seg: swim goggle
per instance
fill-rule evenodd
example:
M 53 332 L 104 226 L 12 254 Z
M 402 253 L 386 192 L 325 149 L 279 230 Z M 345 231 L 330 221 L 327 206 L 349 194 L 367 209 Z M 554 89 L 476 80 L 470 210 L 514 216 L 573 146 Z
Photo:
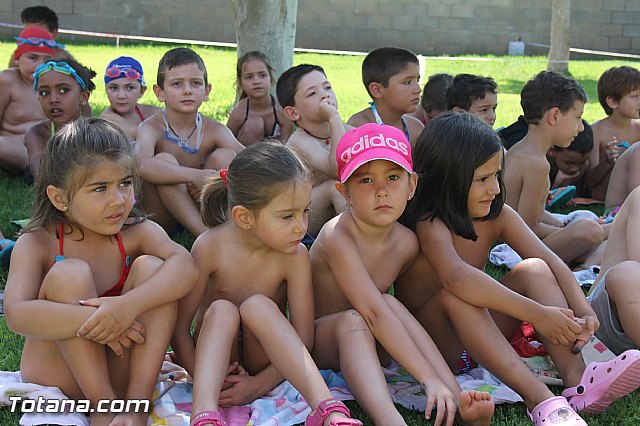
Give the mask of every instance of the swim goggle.
M 68 63 L 64 62 L 49 61 L 38 66 L 34 73 L 34 91 L 38 90 L 37 89 L 38 81 L 41 76 L 46 73 L 53 69 L 55 71 L 68 75 L 73 76 L 84 92 L 87 90 L 87 86 L 83 79 L 78 75 L 75 69 L 71 67 Z
M 59 48 L 64 49 L 65 46 L 56 42 L 55 40 L 51 39 L 47 39 L 36 37 L 23 38 L 21 37 L 13 37 L 18 41 L 18 45 L 28 44 L 33 46 L 37 46 L 44 45 L 50 48 L 54 48 L 58 47 Z
M 122 78 L 122 75 L 127 78 L 133 80 L 139 80 L 144 86 L 144 80 L 141 73 L 137 70 L 128 66 L 126 69 L 121 68 L 117 65 L 113 65 L 113 66 L 107 69 L 106 74 L 109 78 L 113 79 Z

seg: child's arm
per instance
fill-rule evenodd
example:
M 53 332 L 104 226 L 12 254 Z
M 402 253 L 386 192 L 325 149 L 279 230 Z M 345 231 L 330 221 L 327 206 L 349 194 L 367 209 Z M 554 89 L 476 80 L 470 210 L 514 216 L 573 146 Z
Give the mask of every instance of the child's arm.
M 340 117 L 336 109 L 322 101 L 318 113 L 322 118 L 329 122 L 330 128 L 330 148 L 329 152 L 318 145 L 313 137 L 300 130 L 289 139 L 290 147 L 300 154 L 308 165 L 313 171 L 317 171 L 333 179 L 338 179 L 336 153 L 337 145 L 340 139 L 345 132 L 345 126 Z
M 360 255 L 358 247 L 350 237 L 342 233 L 334 232 L 326 241 L 326 247 L 321 248 L 341 290 L 347 299 L 362 317 L 377 340 L 389 354 L 395 360 L 407 370 L 419 383 L 427 385 L 427 388 L 435 390 L 435 398 L 439 401 L 447 399 L 449 391 L 439 379 L 437 374 L 429 362 L 422 354 L 400 320 L 391 310 L 385 301 L 384 297 L 371 278 L 367 269 Z M 408 244 L 414 243 L 417 251 L 417 241 L 407 240 Z
M 502 239 L 508 244 L 523 258 L 538 258 L 543 260 L 549 267 L 556 278 L 568 304 L 575 316 L 586 320 L 586 327 L 591 335 L 597 331 L 599 324 L 595 313 L 588 302 L 584 294 L 571 271 L 564 262 L 543 243 L 533 233 L 523 222 L 521 218 L 509 207 L 505 206 L 502 214 L 503 218 L 501 233 Z
M 245 148 L 236 138 L 229 128 L 221 123 L 215 122 L 216 126 L 215 132 L 216 148 L 227 148 L 233 150 L 236 154 L 241 152 Z
M 163 260 L 162 265 L 144 282 L 118 297 L 100 297 L 84 301 L 82 305 L 99 307 L 78 330 L 78 335 L 92 340 L 109 329 L 109 336 L 100 340 L 111 341 L 123 333 L 139 315 L 156 307 L 177 301 L 191 290 L 198 276 L 197 268 L 192 258 L 184 247 L 172 241 L 160 226 L 148 219 L 127 229 L 127 239 L 131 239 L 136 252 L 147 255 L 151 255 Z
M 589 169 L 586 174 L 585 178 L 585 182 L 590 188 L 594 188 L 601 184 L 613 167 L 615 163 L 615 158 L 619 155 L 613 155 L 611 149 L 616 146 L 618 142 L 615 136 L 610 138 L 603 134 L 605 132 L 600 128 L 604 125 L 604 121 L 600 120 L 592 125 L 594 144 L 589 157 Z M 601 151 L 604 146 L 606 155 L 601 158 Z
M 522 218 L 526 224 L 539 238 L 543 238 L 556 231 L 559 226 L 556 226 L 552 220 L 549 220 L 549 215 L 545 213 L 544 205 L 540 205 L 540 200 L 545 200 L 548 192 L 548 170 L 542 166 L 543 162 L 538 162 L 532 161 L 522 172 L 518 171 L 522 180 L 521 190 L 516 205 L 511 205 Z M 510 165 L 510 173 L 514 172 L 513 168 L 523 166 L 522 161 Z
M 416 231 L 419 237 L 422 253 L 436 272 L 444 288 L 462 300 L 472 305 L 486 308 L 500 312 L 517 319 L 531 323 L 540 332 L 555 342 L 574 342 L 581 328 L 570 318 L 571 312 L 565 309 L 543 306 L 536 302 L 509 289 L 482 271 L 466 263 L 458 254 L 454 246 L 451 232 L 441 220 L 437 219 L 432 221 L 428 220 L 419 222 Z M 503 208 L 509 209 L 508 205 Z
M 18 334 L 28 337 L 46 340 L 65 340 L 76 336 L 78 329 L 96 309 L 92 307 L 88 307 L 39 299 L 40 289 L 48 267 L 50 252 L 46 243 L 33 233 L 24 233 L 17 241 L 14 247 L 4 295 L 4 302 L 5 318 L 9 329 Z
M 200 304 L 208 282 L 211 275 L 215 272 L 216 268 L 215 262 L 216 256 L 211 256 L 211 243 L 209 239 L 215 236 L 209 231 L 199 236 L 193 244 L 191 254 L 198 269 L 199 275 L 197 280 L 194 286 L 188 294 L 181 299 L 178 304 L 178 314 L 175 329 L 171 341 L 171 345 L 182 367 L 193 377 L 195 366 L 195 340 L 191 333 L 190 328 L 195 315 Z
M 239 131 L 243 124 L 244 120 L 244 110 L 242 106 L 246 100 L 240 100 L 234 107 L 231 112 L 226 125 L 235 137 L 237 137 Z
M 203 181 L 206 176 L 212 176 L 214 171 L 206 169 L 198 169 L 186 167 L 156 158 L 156 148 L 159 138 L 164 137 L 160 132 L 158 132 L 154 125 L 145 121 L 139 125 L 137 134 L 136 153 L 139 173 L 142 179 L 156 185 L 170 185 L 184 183 L 190 183 L 197 187 L 201 187 Z
M 10 71 L 6 71 L 4 72 L 0 72 L 0 135 L 5 135 L 3 131 L 4 115 L 6 110 L 10 103 L 11 99 L 11 86 L 16 82 L 12 82 L 9 76 Z

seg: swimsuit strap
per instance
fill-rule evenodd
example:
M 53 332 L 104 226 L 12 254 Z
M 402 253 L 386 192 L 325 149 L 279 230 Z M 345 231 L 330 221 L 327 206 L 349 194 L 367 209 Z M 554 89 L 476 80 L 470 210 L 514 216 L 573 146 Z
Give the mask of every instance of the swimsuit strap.
M 376 106 L 373 102 L 369 102 L 373 114 L 376 121 L 376 123 L 381 125 L 385 124 L 382 120 L 377 110 Z M 405 120 L 403 116 L 401 116 L 401 121 L 403 125 L 403 131 L 407 137 L 408 140 L 410 140 L 410 136 L 408 127 Z
M 270 95 L 272 108 L 273 109 L 274 119 L 274 125 L 270 136 L 276 136 L 276 132 L 280 124 L 278 120 L 277 114 L 275 97 L 272 95 Z M 267 136 L 269 135 L 264 135 Z
M 142 112 L 137 104 L 136 103 L 135 110 L 139 117 L 142 122 L 143 120 L 144 122 L 145 118 Z
M 248 120 L 250 107 L 249 104 L 249 98 L 247 95 L 246 100 L 246 108 L 245 117 L 240 127 L 240 128 L 244 126 L 244 125 L 247 121 Z
M 50 135 L 51 137 L 55 136 L 55 123 L 52 121 L 50 121 Z
M 58 262 L 64 260 L 65 258 L 63 251 L 63 243 L 64 237 L 63 228 L 63 224 L 61 221 L 59 224 L 59 237 L 58 235 L 59 243 L 59 254 L 60 255 L 56 256 L 55 261 Z

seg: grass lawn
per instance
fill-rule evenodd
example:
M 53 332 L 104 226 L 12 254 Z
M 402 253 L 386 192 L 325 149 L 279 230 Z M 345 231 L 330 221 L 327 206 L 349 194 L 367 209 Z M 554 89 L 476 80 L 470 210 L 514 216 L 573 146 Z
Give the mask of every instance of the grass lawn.
M 472 60 L 427 59 L 425 76 L 440 72 L 480 74 L 493 77 L 499 85 L 499 103 L 496 127 L 505 126 L 515 121 L 520 113 L 519 94 L 522 87 L 533 75 L 546 68 L 546 59 L 542 57 L 478 57 Z M 94 79 L 97 88 L 91 96 L 90 103 L 96 115 L 108 105 L 102 78 L 105 67 L 109 61 L 120 55 L 134 56 L 144 65 L 147 83 L 151 85 L 155 80 L 158 61 L 166 50 L 173 47 L 168 45 L 147 45 L 139 44 L 125 45 L 117 49 L 112 45 L 95 45 L 72 43 L 65 43 L 70 51 L 80 62 L 93 68 L 99 75 Z M 360 71 L 363 56 L 339 56 L 315 54 L 295 54 L 294 63 L 311 63 L 323 66 L 338 98 L 340 114 L 345 121 L 354 113 L 367 106 L 368 97 L 361 82 Z M 209 101 L 201 107 L 201 112 L 222 122 L 226 122 L 234 97 L 234 79 L 236 52 L 231 49 L 203 48 L 196 45 L 195 49 L 205 61 L 213 88 Z M 0 174 L 0 230 L 8 237 L 15 236 L 10 220 L 28 217 L 30 213 L 31 195 L 30 189 L 19 178 L 10 178 Z M 590 123 L 605 115 L 597 102 L 596 83 L 601 73 L 610 67 L 630 63 L 619 61 L 594 61 L 583 60 L 570 62 L 570 73 L 584 85 L 590 100 L 585 109 L 584 118 Z M 640 391 L 615 403 L 604 415 L 587 417 L 590 425 L 640 425 Z M 0 319 L 0 370 L 18 370 L 23 339 L 6 330 L 4 319 Z M 498 406 L 493 424 L 504 426 L 530 425 L 523 404 L 511 406 Z M 6 407 L 0 409 L 0 426 L 18 424 L 19 415 L 10 413 Z M 425 424 L 422 414 L 400 409 L 409 425 Z M 8 58 L 15 46 L 14 41 L 0 41 L 0 58 Z M 349 403 L 354 415 L 368 424 L 372 424 L 355 403 Z M 159 104 L 150 89 L 141 102 Z M 0 288 L 4 288 L 7 276 L 7 268 L 0 268 Z M 184 235 L 179 242 L 189 248 L 194 239 Z M 498 278 L 504 270 L 492 267 L 487 271 Z

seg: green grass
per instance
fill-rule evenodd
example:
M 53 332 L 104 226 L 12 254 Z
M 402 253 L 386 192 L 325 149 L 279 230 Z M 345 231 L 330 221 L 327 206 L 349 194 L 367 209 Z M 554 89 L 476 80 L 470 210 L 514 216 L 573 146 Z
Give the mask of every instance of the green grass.
M 466 73 L 492 76 L 499 85 L 499 105 L 496 127 L 505 126 L 515 121 L 520 113 L 519 94 L 522 87 L 533 75 L 546 68 L 546 57 L 500 57 L 484 56 L 471 60 L 427 59 L 425 76 L 441 72 L 453 74 Z M 157 64 L 164 52 L 174 46 L 137 44 L 121 46 L 72 43 L 63 41 L 79 61 L 95 70 L 99 74 L 94 80 L 97 87 L 89 100 L 95 114 L 101 112 L 108 104 L 102 80 L 104 69 L 109 61 L 120 55 L 128 55 L 139 59 L 145 68 L 145 76 L 149 86 L 155 81 Z M 367 105 L 368 97 L 361 83 L 360 68 L 363 57 L 313 54 L 295 54 L 294 63 L 311 63 L 323 66 L 337 94 L 340 113 L 344 120 Z M 235 95 L 234 80 L 236 53 L 234 49 L 206 48 L 197 46 L 193 48 L 204 58 L 213 88 L 210 100 L 202 106 L 201 112 L 225 123 Z M 0 174 L 0 229 L 7 236 L 13 236 L 14 230 L 9 221 L 30 216 L 31 191 L 19 178 L 10 178 Z M 599 76 L 607 68 L 629 63 L 620 61 L 592 61 L 583 60 L 570 62 L 570 73 L 584 85 L 590 100 L 585 109 L 584 118 L 590 122 L 603 117 L 602 108 L 597 104 L 596 83 Z M 606 413 L 588 418 L 589 425 L 640 425 L 640 393 L 636 392 L 613 405 Z M 4 319 L 0 319 L 0 370 L 18 370 L 23 339 L 7 330 Z M 502 405 L 497 408 L 493 424 L 500 426 L 530 425 L 522 404 L 512 406 Z M 400 408 L 409 426 L 425 424 L 422 414 Z M 0 426 L 17 424 L 19 416 L 11 413 L 6 407 L 0 409 Z M 14 42 L 0 41 L 0 58 L 8 58 L 15 46 Z M 372 424 L 356 403 L 348 403 L 354 414 L 368 425 Z M 486 271 L 497 278 L 505 273 L 505 269 L 490 266 Z M 180 235 L 177 241 L 189 248 L 194 239 L 188 235 Z M 150 89 L 141 102 L 159 104 Z M 7 276 L 7 268 L 0 268 L 0 288 L 4 288 Z

